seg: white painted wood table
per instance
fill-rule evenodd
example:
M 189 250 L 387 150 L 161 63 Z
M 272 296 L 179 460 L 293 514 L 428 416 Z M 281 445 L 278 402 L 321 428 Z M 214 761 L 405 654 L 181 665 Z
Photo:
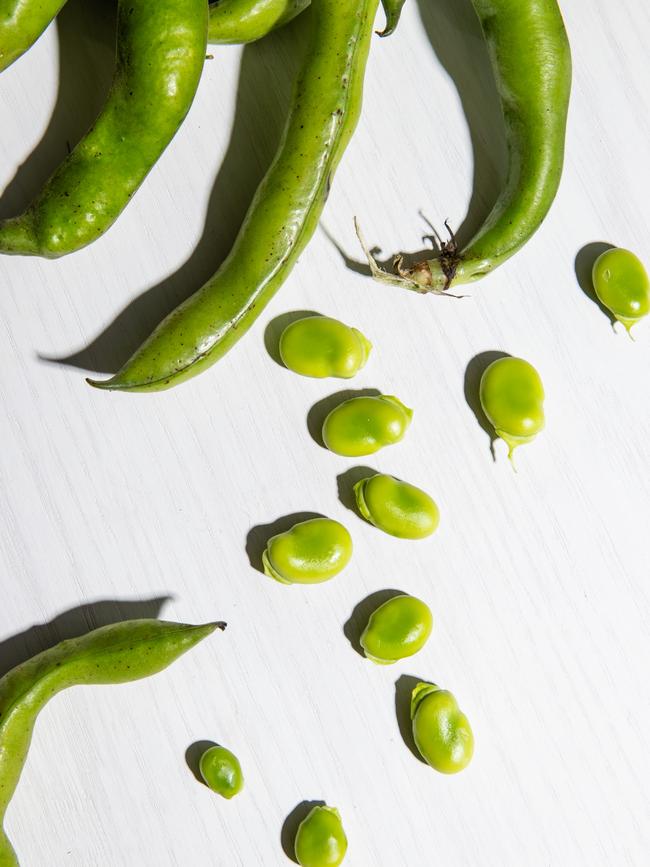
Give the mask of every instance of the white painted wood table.
M 330 237 L 353 259 L 360 257 L 351 218 L 359 214 L 369 240 L 385 250 L 416 249 L 426 228 L 418 209 L 436 224 L 478 226 L 498 191 L 505 157 L 501 121 L 484 51 L 468 0 L 410 1 L 395 37 L 373 43 L 362 120 L 339 171 L 318 232 L 289 279 L 246 338 L 212 371 L 170 392 L 144 396 L 105 394 L 86 387 L 83 370 L 114 370 L 162 315 L 211 274 L 230 246 L 250 197 L 275 149 L 306 27 L 300 21 L 255 47 L 214 49 L 187 122 L 118 223 L 93 247 L 56 262 L 16 257 L 0 260 L 0 572 L 0 666 L 2 670 L 58 639 L 122 617 L 155 615 L 192 622 L 221 618 L 230 625 L 159 676 L 133 685 L 71 689 L 47 706 L 37 725 L 30 757 L 5 822 L 25 867 L 283 865 L 282 824 L 301 801 L 322 799 L 340 808 L 348 834 L 350 867 L 645 865 L 650 857 L 649 744 L 650 326 L 640 326 L 633 344 L 580 287 L 573 260 L 587 244 L 607 242 L 631 248 L 650 263 L 650 93 L 647 82 L 650 12 L 643 0 L 565 0 L 564 11 L 573 49 L 575 73 L 564 181 L 550 216 L 527 249 L 456 303 L 380 286 L 348 268 Z M 93 118 L 111 78 L 112 9 L 71 0 L 56 24 L 0 80 L 0 173 L 4 216 L 21 209 Z M 373 357 L 349 388 L 379 388 L 416 408 L 406 440 L 365 462 L 341 459 L 315 444 L 306 425 L 310 408 L 346 384 L 297 378 L 271 359 L 279 316 L 302 308 L 337 316 L 363 330 L 374 341 Z M 475 417 L 477 378 L 488 351 L 523 355 L 540 370 L 547 392 L 547 428 L 534 444 L 519 451 L 517 475 Z M 323 512 L 349 525 L 356 553 L 347 572 L 326 585 L 300 589 L 276 585 L 255 569 L 267 523 L 304 511 Z M 369 594 L 395 587 L 427 599 L 435 615 L 435 634 L 420 656 L 388 668 L 374 667 L 354 651 L 343 629 L 354 609 Z M 446 779 L 416 760 L 402 737 L 411 677 L 434 680 L 454 691 L 476 731 L 476 756 L 467 772 Z M 441 529 L 428 541 L 406 543 L 381 534 L 348 510 L 350 469 L 360 463 L 394 474 L 430 489 L 442 507 Z M 239 754 L 246 774 L 246 792 L 230 803 L 196 782 L 184 759 L 187 747 L 201 739 L 222 742 Z M 577 258 L 581 282 L 594 247 Z

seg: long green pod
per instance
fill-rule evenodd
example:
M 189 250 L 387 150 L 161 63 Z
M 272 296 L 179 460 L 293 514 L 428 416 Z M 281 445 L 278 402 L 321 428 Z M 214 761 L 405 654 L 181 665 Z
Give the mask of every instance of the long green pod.
M 273 30 L 289 22 L 310 4 L 310 0 L 218 0 L 209 7 L 208 42 L 215 44 L 237 44 L 253 42 L 260 39 Z
M 312 0 L 217 0 L 210 5 L 208 32 L 208 42 L 215 44 L 239 44 L 252 42 L 262 38 L 272 31 L 289 22 L 306 8 Z M 384 36 L 390 35 L 396 28 L 405 0 L 382 0 L 386 16 L 386 27 L 379 35 Z
M 165 389 L 191 378 L 216 362 L 243 336 L 284 281 L 317 226 L 334 171 L 355 128 L 360 113 L 364 73 L 378 0 L 314 0 L 312 7 L 312 31 L 304 62 L 296 83 L 291 110 L 278 153 L 257 190 L 234 246 L 215 276 L 166 318 L 115 376 L 103 382 L 89 381 L 99 388 L 146 392 Z
M 4 70 L 30 48 L 65 4 L 66 0 L 0 0 L 0 71 Z
M 84 684 L 117 684 L 141 679 L 161 671 L 217 628 L 224 628 L 225 624 L 217 623 L 195 626 L 152 620 L 134 620 L 113 624 L 95 630 L 79 638 L 66 640 L 19 665 L 0 679 L 0 867 L 14 867 L 18 861 L 2 826 L 7 807 L 18 783 L 27 755 L 36 718 L 49 699 L 67 687 Z
M 472 282 L 488 274 L 522 248 L 540 226 L 555 198 L 562 172 L 567 117 L 571 85 L 571 53 L 560 10 L 555 0 L 472 0 L 486 39 L 503 111 L 508 149 L 508 165 L 505 186 L 487 219 L 467 245 L 459 250 L 452 235 L 436 257 L 403 269 L 398 256 L 396 275 L 390 275 L 378 268 L 362 238 L 373 276 L 384 282 L 401 284 L 417 291 L 440 293 L 454 285 Z
M 207 5 L 204 0 L 120 0 L 118 8 L 116 73 L 106 104 L 92 128 L 67 157 L 23 215 L 0 222 L 0 252 L 37 255 L 53 258 L 82 248 L 102 235 L 117 218 L 173 137 L 188 111 L 195 94 L 204 62 L 207 33 Z

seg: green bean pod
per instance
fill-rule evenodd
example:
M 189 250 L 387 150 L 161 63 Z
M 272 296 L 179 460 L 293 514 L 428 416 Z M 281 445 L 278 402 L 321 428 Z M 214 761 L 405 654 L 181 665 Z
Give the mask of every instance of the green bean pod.
M 66 640 L 19 665 L 0 679 L 0 867 L 17 867 L 18 860 L 2 826 L 7 807 L 18 783 L 27 755 L 36 718 L 49 699 L 67 687 L 84 684 L 117 684 L 141 679 L 161 671 L 217 628 L 224 628 L 225 624 L 217 623 L 195 626 L 152 620 L 134 620 L 114 624 L 95 630 L 79 638 Z
M 30 48 L 65 4 L 66 0 L 0 0 L 0 72 L 4 70 Z
M 309 5 L 310 0 L 218 0 L 209 7 L 208 42 L 215 44 L 237 44 L 253 42 L 265 36 L 271 31 L 289 22 Z
M 55 258 L 82 248 L 102 235 L 120 214 L 173 137 L 189 109 L 197 89 L 205 55 L 207 27 L 207 7 L 204 0 L 120 0 L 118 8 L 116 72 L 107 102 L 92 128 L 68 156 L 22 215 L 0 222 L 0 252 Z
M 373 276 L 381 281 L 405 286 L 420 292 L 441 293 L 455 285 L 473 282 L 488 274 L 522 248 L 540 226 L 555 198 L 562 172 L 566 126 L 571 84 L 571 52 L 557 0 L 472 0 L 486 39 L 503 111 L 508 151 L 507 175 L 503 191 L 482 226 L 468 244 L 460 250 L 453 236 L 433 258 L 403 269 L 398 256 L 396 274 L 389 274 L 379 268 L 359 233 Z
M 91 384 L 104 389 L 145 392 L 165 389 L 187 380 L 214 364 L 245 334 L 289 274 L 295 262 L 315 230 L 327 196 L 333 173 L 352 135 L 360 113 L 364 73 L 378 0 L 313 0 L 311 37 L 294 92 L 292 107 L 278 153 L 257 190 L 234 246 L 215 276 L 166 318 L 112 379 Z
M 262 38 L 272 31 L 286 24 L 300 13 L 310 4 L 311 0 L 217 0 L 210 5 L 208 32 L 208 42 L 215 44 L 239 44 L 252 42 Z M 379 35 L 388 36 L 396 29 L 404 0 L 382 0 L 386 16 L 386 27 Z

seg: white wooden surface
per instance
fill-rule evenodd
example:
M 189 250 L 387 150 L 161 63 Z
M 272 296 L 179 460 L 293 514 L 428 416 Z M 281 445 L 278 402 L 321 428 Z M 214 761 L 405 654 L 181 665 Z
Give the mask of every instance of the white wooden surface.
M 325 232 L 358 259 L 351 217 L 358 213 L 370 240 L 390 252 L 418 248 L 427 218 L 462 223 L 472 194 L 474 161 L 478 188 L 471 210 L 476 226 L 499 188 L 504 142 L 487 63 L 468 0 L 421 2 L 433 49 L 416 2 L 410 1 L 396 36 L 373 44 L 362 121 L 338 174 L 319 230 L 285 286 L 243 342 L 210 372 L 170 392 L 150 396 L 110 395 L 87 388 L 80 368 L 41 360 L 77 353 L 129 308 L 80 365 L 105 370 L 125 357 L 148 327 L 213 271 L 231 242 L 248 200 L 275 147 L 306 23 L 301 22 L 254 48 L 214 49 L 188 120 L 120 221 L 93 247 L 56 262 L 11 257 L 0 260 L 0 572 L 0 668 L 85 625 L 159 610 L 153 599 L 170 595 L 161 616 L 190 621 L 224 618 L 230 626 L 153 680 L 127 686 L 73 689 L 49 704 L 38 723 L 29 760 L 5 822 L 25 867 L 113 865 L 283 865 L 281 827 L 300 801 L 323 799 L 340 808 L 348 834 L 350 867 L 440 864 L 515 867 L 648 864 L 650 836 L 648 529 L 650 516 L 650 326 L 638 327 L 636 344 L 612 330 L 602 310 L 578 287 L 573 258 L 588 243 L 604 241 L 629 247 L 650 263 L 650 92 L 647 87 L 650 12 L 642 0 L 565 0 L 563 7 L 573 47 L 575 74 L 565 174 L 553 212 L 529 247 L 460 302 L 423 298 L 378 285 L 348 269 Z M 363 463 L 422 485 L 438 498 L 443 520 L 436 536 L 420 543 L 399 542 L 364 524 L 337 499 L 337 476 L 356 464 L 326 452 L 311 439 L 305 422 L 310 407 L 346 384 L 304 380 L 282 369 L 265 351 L 264 329 L 275 317 L 296 309 L 315 309 L 359 326 L 376 344 L 371 361 L 350 387 L 395 393 L 416 411 L 405 441 Z M 0 206 L 4 215 L 23 207 L 101 105 L 112 63 L 112 14 L 71 4 L 30 52 L 0 77 L 0 176 L 8 188 Z M 515 476 L 497 443 L 497 462 L 464 394 L 465 367 L 488 350 L 523 355 L 539 368 L 547 390 L 547 431 L 520 453 Z M 354 535 L 355 557 L 345 573 L 327 585 L 306 589 L 280 587 L 251 568 L 245 548 L 249 529 L 301 510 L 321 512 L 346 522 Z M 453 779 L 440 776 L 416 760 L 400 736 L 395 706 L 396 681 L 404 675 L 433 680 L 454 691 L 476 731 L 476 754 L 470 769 Z M 396 587 L 427 599 L 435 613 L 435 635 L 420 656 L 390 668 L 375 668 L 352 650 L 342 626 L 368 593 Z M 246 775 L 246 792 L 228 804 L 197 783 L 184 762 L 185 749 L 201 738 L 224 742 L 240 756 Z M 97 599 L 123 602 L 65 615 L 47 632 L 18 634 Z M 475 361 L 466 390 L 475 397 Z

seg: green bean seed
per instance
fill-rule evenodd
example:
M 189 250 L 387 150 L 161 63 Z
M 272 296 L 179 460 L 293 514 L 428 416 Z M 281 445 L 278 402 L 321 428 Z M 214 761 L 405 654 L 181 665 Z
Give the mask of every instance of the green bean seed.
M 298 863 L 303 867 L 337 867 L 343 862 L 347 849 L 347 839 L 342 824 L 340 815 L 337 809 L 329 806 L 315 806 L 300 824 L 295 839 L 295 852 Z
M 593 266 L 592 276 L 595 292 L 600 300 L 624 326 L 629 333 L 632 326 L 638 322 L 650 312 L 650 280 L 642 262 L 631 252 L 621 248 L 613 248 L 602 253 L 596 260 Z
M 429 683 L 419 683 L 413 691 L 411 701 L 411 715 L 414 739 L 418 749 L 425 761 L 437 771 L 447 774 L 457 773 L 465 768 L 471 760 L 474 748 L 474 740 L 472 731 L 466 716 L 461 712 L 453 695 L 449 692 Z
M 295 524 L 292 528 L 269 539 L 266 549 L 263 554 L 263 565 L 265 574 L 284 584 L 315 584 L 329 580 L 343 570 L 350 560 L 352 553 L 352 540 L 348 531 L 343 525 L 329 518 L 314 518 Z
M 531 442 L 544 427 L 544 389 L 540 378 L 535 368 L 523 359 L 510 356 L 498 359 L 488 366 L 482 376 L 480 384 L 480 402 L 486 416 L 495 429 L 496 434 L 507 443 L 511 460 L 515 448 L 522 444 Z
M 284 330 L 280 338 L 279 349 L 282 360 L 287 368 L 302 375 L 317 378 L 331 377 L 348 378 L 353 377 L 365 364 L 372 346 L 361 332 L 335 319 L 322 316 L 308 316 L 293 322 Z
M 376 397 L 355 397 L 341 403 L 328 414 L 323 425 L 322 434 L 323 441 L 327 448 L 339 455 L 354 457 L 368 455 L 374 453 L 384 446 L 395 444 L 402 439 L 411 422 L 413 411 L 404 405 L 394 396 L 381 395 Z
M 392 598 L 377 608 L 372 614 L 360 639 L 360 643 L 368 659 L 379 664 L 390 664 L 415 654 L 423 647 L 431 634 L 433 622 L 430 608 L 419 599 L 408 595 L 400 595 Z
M 231 751 L 219 745 L 215 745 L 204 752 L 200 760 L 199 768 L 206 785 L 215 792 L 227 799 L 231 799 L 242 790 L 244 783 L 242 770 L 238 759 Z
M 422 490 L 412 485 L 385 474 L 378 474 L 361 480 L 354 485 L 354 491 L 358 508 L 362 516 L 368 521 L 385 532 L 397 537 L 407 539 L 422 539 L 432 534 L 439 525 L 439 510 L 432 498 Z

